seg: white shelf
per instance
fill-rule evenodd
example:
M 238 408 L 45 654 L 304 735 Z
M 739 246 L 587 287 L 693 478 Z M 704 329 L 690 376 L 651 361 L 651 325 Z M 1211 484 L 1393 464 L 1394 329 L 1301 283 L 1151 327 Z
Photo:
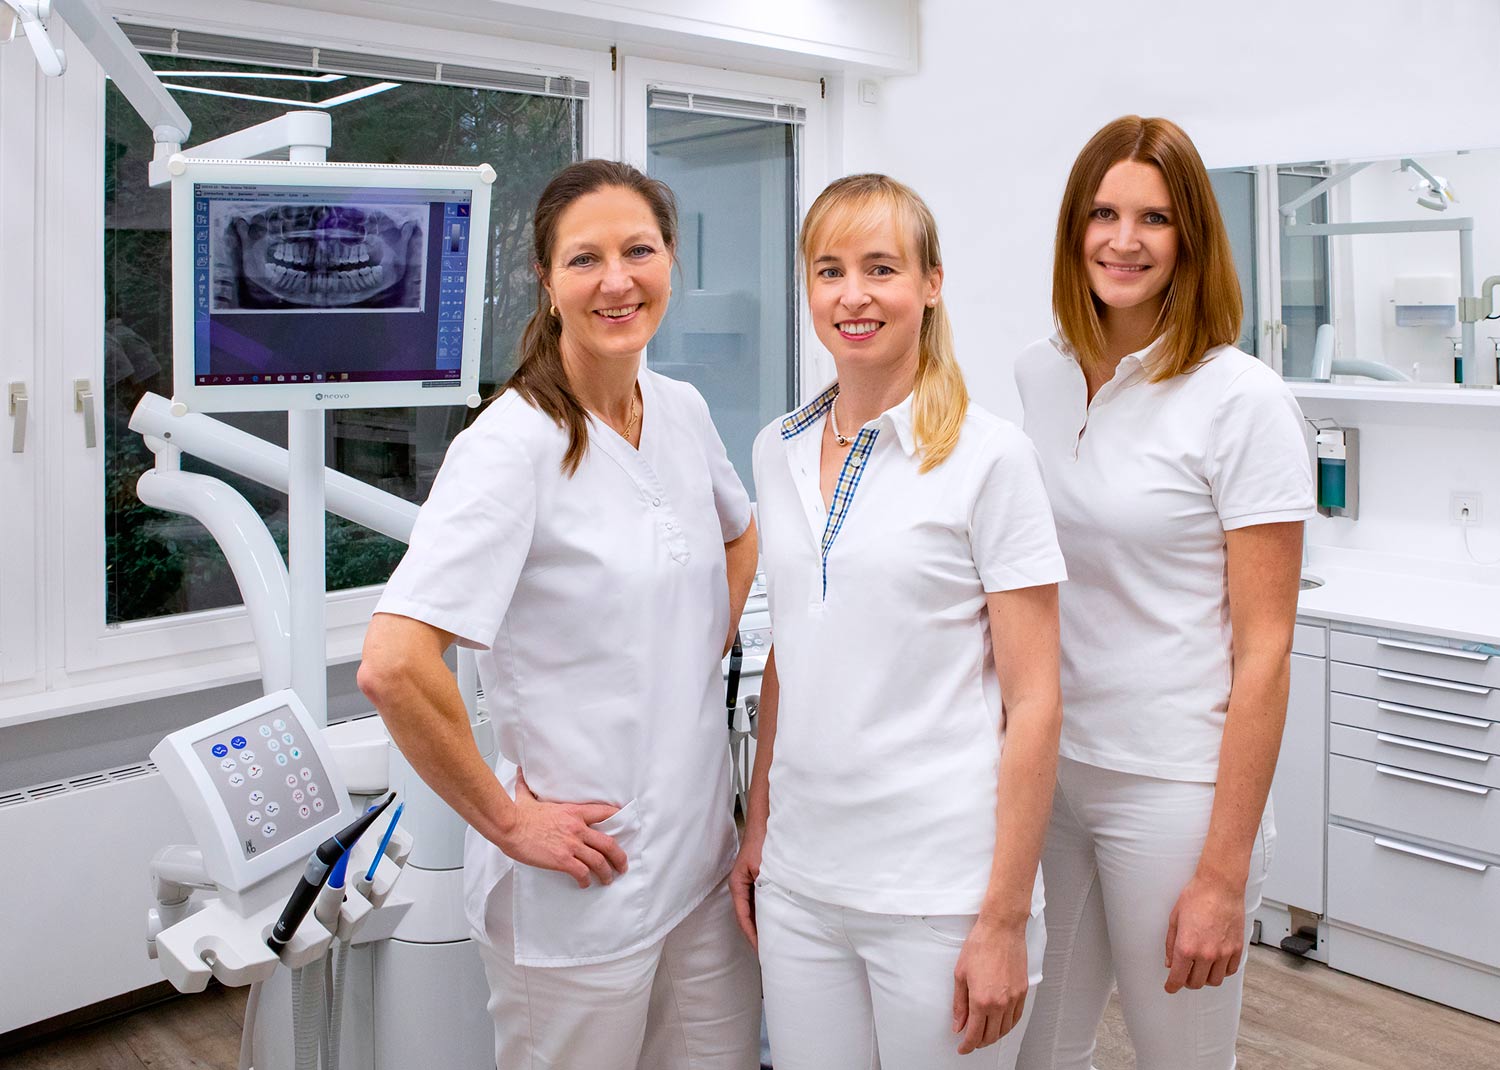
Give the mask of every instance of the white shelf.
M 1293 380 L 1287 382 L 1295 398 L 1311 400 L 1376 402 L 1399 402 L 1405 404 L 1425 404 L 1451 406 L 1500 406 L 1500 389 L 1493 387 L 1465 387 L 1447 384 L 1378 384 L 1331 383 Z

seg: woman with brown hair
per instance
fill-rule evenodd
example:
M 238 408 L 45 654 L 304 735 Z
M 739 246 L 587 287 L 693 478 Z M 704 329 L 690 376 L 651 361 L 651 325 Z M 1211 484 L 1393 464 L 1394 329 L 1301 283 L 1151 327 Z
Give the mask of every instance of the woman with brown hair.
M 696 390 L 646 370 L 641 355 L 666 311 L 678 229 L 671 190 L 625 164 L 590 159 L 560 171 L 540 197 L 534 224 L 537 306 L 522 339 L 520 364 L 501 394 L 453 444 L 370 625 L 358 680 L 414 769 L 466 820 L 465 909 L 488 976 L 499 1070 L 545 1066 L 568 1070 L 748 1070 L 758 1065 L 759 987 L 755 959 L 739 938 L 725 879 L 736 853 L 719 663 L 750 586 L 757 555 L 748 499 Z M 444 652 L 455 641 L 474 648 L 502 759 L 494 771 L 481 758 Z
M 1109 991 L 1116 986 L 1139 1066 L 1158 1070 L 1226 1070 L 1233 1066 L 1243 978 L 1239 970 L 1274 837 L 1267 799 L 1285 718 L 1303 522 L 1314 510 L 1299 409 L 1286 386 L 1267 365 L 1236 349 L 1242 308 L 1228 241 L 1205 168 L 1187 135 L 1167 119 L 1126 116 L 1105 126 L 1086 144 L 1067 181 L 1056 235 L 1053 302 L 1058 334 L 1025 350 L 1015 367 L 1027 431 L 1038 448 L 1070 577 L 1060 592 L 1063 720 L 1057 787 L 1043 860 L 1048 940 L 1043 981 L 1018 1065 L 1025 1070 L 1088 1070 Z

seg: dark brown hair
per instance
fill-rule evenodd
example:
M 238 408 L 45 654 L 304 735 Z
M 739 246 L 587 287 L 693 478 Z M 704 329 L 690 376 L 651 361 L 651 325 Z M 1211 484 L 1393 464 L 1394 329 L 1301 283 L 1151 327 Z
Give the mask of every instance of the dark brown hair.
M 650 207 L 667 249 L 675 252 L 677 239 L 677 212 L 674 194 L 665 183 L 647 176 L 627 163 L 591 158 L 565 167 L 550 180 L 538 200 L 533 223 L 534 268 L 537 275 L 537 305 L 525 328 L 518 347 L 518 366 L 501 391 L 512 389 L 567 431 L 569 443 L 562 462 L 562 471 L 570 476 L 576 472 L 588 447 L 587 414 L 570 387 L 561 358 L 562 321 L 551 313 L 551 302 L 543 281 L 550 275 L 559 221 L 565 210 L 582 197 L 606 188 L 621 188 L 638 194 Z
M 1209 177 L 1195 146 L 1181 128 L 1167 119 L 1127 115 L 1110 122 L 1093 136 L 1078 156 L 1065 187 L 1056 233 L 1053 270 L 1053 314 L 1062 339 L 1085 368 L 1097 365 L 1104 358 L 1104 339 L 1098 299 L 1091 290 L 1082 257 L 1084 238 L 1095 196 L 1106 173 L 1119 162 L 1128 160 L 1153 165 L 1161 174 L 1167 187 L 1179 242 L 1176 264 L 1153 336 L 1163 342 L 1152 364 L 1151 381 L 1161 381 L 1193 369 L 1213 347 L 1234 344 L 1240 335 L 1242 304 L 1231 248 Z

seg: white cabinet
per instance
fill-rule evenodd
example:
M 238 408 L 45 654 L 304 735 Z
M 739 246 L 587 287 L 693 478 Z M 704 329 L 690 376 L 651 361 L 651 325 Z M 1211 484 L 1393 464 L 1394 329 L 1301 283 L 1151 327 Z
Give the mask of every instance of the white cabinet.
M 1493 924 L 1500 898 L 1500 658 L 1479 644 L 1462 644 L 1432 636 L 1407 636 L 1339 626 L 1331 634 L 1329 674 L 1327 909 L 1327 960 L 1330 966 L 1500 1021 L 1500 930 Z

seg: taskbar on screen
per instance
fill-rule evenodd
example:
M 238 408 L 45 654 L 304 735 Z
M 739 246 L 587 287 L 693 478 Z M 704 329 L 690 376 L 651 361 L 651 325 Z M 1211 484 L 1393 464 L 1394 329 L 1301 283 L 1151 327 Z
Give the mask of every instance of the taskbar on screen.
M 280 385 L 345 382 L 418 382 L 461 378 L 461 369 L 430 369 L 381 370 L 377 371 L 265 374 L 195 375 L 195 386 L 236 385 Z

